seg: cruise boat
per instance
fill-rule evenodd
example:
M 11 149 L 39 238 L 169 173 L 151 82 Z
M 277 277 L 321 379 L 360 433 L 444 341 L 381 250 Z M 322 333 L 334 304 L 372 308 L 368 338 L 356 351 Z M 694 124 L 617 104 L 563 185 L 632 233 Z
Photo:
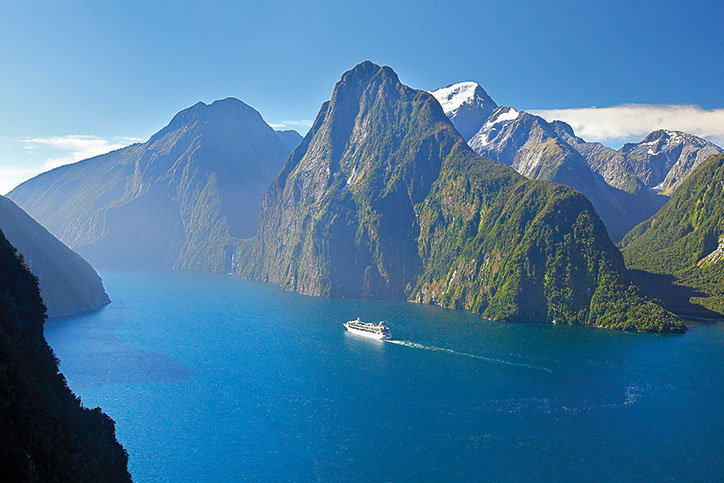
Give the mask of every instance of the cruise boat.
M 373 339 L 382 340 L 390 339 L 391 335 L 388 327 L 382 322 L 375 324 L 373 323 L 363 322 L 359 318 L 349 321 L 343 324 L 348 331 L 354 334 Z

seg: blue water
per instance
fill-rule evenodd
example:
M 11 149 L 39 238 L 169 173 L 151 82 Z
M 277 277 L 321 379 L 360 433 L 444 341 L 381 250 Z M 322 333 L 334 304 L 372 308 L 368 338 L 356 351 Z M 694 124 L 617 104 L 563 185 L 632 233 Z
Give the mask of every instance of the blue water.
M 673 479 L 710 482 L 724 478 L 724 325 L 696 325 L 687 334 L 665 336 L 621 333 L 588 328 L 488 322 L 463 312 L 405 303 L 311 298 L 229 276 L 165 271 L 105 271 L 100 272 L 113 303 L 98 313 L 47 323 L 45 333 L 71 386 L 88 407 L 100 406 L 115 420 L 118 438 L 128 451 L 130 471 L 136 481 L 323 480 L 407 481 L 414 480 L 611 480 L 638 481 Z M 362 340 L 343 331 L 342 322 L 358 316 L 367 321 L 387 320 L 397 343 Z

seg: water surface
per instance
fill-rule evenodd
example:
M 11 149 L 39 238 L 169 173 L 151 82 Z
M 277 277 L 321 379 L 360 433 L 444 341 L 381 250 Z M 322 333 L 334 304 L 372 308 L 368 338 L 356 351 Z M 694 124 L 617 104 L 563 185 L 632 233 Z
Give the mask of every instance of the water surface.
M 116 422 L 118 438 L 130 453 L 129 468 L 135 481 L 330 480 L 404 481 L 409 480 L 611 480 L 638 481 L 670 479 L 713 481 L 721 479 L 724 465 L 724 325 L 697 325 L 684 335 L 629 334 L 589 328 L 488 322 L 463 312 L 405 303 L 311 298 L 229 276 L 155 270 L 101 270 L 112 304 L 97 313 L 46 323 L 45 334 L 70 385 L 88 407 L 101 406 Z M 357 316 L 369 321 L 386 320 L 397 342 L 372 341 L 347 334 L 341 323 Z

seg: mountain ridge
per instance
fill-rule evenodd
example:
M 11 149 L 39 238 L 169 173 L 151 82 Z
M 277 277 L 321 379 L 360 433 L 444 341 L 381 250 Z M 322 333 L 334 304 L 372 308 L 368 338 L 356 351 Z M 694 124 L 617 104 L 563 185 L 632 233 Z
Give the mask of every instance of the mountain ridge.
M 242 276 L 276 283 L 283 288 L 311 295 L 352 297 L 401 298 L 467 310 L 498 320 L 580 323 L 619 329 L 654 331 L 684 331 L 684 325 L 641 293 L 626 278 L 623 260 L 588 201 L 572 189 L 546 182 L 528 180 L 504 165 L 479 156 L 470 149 L 431 94 L 402 85 L 393 70 L 367 61 L 344 73 L 328 101 L 322 105 L 310 131 L 288 159 L 264 198 L 256 237 L 243 247 L 251 263 L 238 269 Z M 567 269 L 580 288 L 564 287 Z M 564 233 L 570 233 L 570 242 L 554 243 Z
M 259 205 L 268 185 L 277 173 L 290 149 L 273 129 L 265 123 L 257 111 L 236 98 L 226 98 L 207 104 L 200 102 L 177 113 L 168 124 L 147 141 L 44 173 L 16 187 L 8 196 L 68 245 L 98 266 L 165 266 L 180 269 L 220 272 L 233 271 L 233 254 L 240 240 L 255 233 Z
M 96 310 L 108 304 L 110 300 L 103 286 L 101 279 L 89 263 L 62 243 L 8 198 L 0 196 L 0 227 L 11 244 L 22 254 L 29 269 L 38 279 L 43 301 L 47 308 L 48 317 L 63 317 Z
M 723 151 L 719 147 L 701 138 L 677 131 L 654 131 L 639 143 L 629 143 L 617 151 L 598 143 L 590 143 L 575 135 L 571 126 L 561 121 L 548 122 L 539 116 L 500 105 L 493 112 L 478 108 L 477 117 L 485 120 L 475 134 L 466 139 L 475 152 L 511 166 L 529 178 L 544 179 L 567 185 L 581 192 L 591 200 L 613 239 L 619 241 L 631 228 L 656 212 L 686 176 L 708 156 Z M 654 143 L 653 138 L 658 138 L 667 137 L 657 145 L 666 147 L 658 152 L 652 152 L 647 146 Z M 441 102 L 446 113 L 457 127 L 458 123 L 453 109 Z M 669 146 L 668 138 L 679 140 Z M 471 109 L 475 110 L 475 103 L 469 102 Z M 652 179 L 651 171 L 658 169 Z M 659 173 L 662 169 L 666 171 L 663 175 Z

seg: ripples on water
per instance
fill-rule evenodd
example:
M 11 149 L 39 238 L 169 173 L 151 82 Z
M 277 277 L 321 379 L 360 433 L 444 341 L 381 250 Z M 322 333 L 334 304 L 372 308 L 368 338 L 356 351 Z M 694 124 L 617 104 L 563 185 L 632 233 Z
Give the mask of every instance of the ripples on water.
M 130 453 L 130 469 L 136 481 L 323 480 L 407 481 L 412 480 L 680 480 L 719 481 L 724 463 L 724 326 L 696 326 L 684 335 L 666 336 L 620 333 L 588 328 L 487 322 L 470 314 L 408 303 L 310 298 L 226 276 L 164 271 L 101 271 L 113 304 L 96 314 L 46 323 L 46 336 L 71 386 L 88 406 L 100 406 L 116 420 L 118 437 Z M 359 316 L 364 320 L 388 320 L 395 340 L 382 343 L 348 335 L 341 323 Z

